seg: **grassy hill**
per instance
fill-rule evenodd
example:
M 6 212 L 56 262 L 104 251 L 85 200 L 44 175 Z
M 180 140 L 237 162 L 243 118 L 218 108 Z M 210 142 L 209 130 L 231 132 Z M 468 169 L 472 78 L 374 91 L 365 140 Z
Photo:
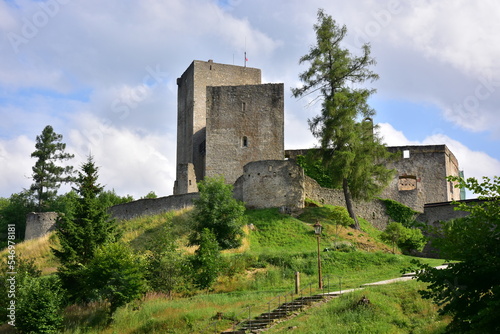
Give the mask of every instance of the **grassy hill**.
M 96 303 L 85 306 L 70 305 L 65 312 L 66 333 L 197 333 L 207 329 L 207 333 L 214 333 L 214 316 L 219 313 L 221 321 L 217 323 L 218 329 L 229 328 L 233 320 L 239 319 L 248 308 L 256 315 L 268 308 L 267 303 L 279 295 L 291 292 L 294 286 L 294 275 L 296 271 L 301 273 L 302 287 L 317 285 L 317 243 L 312 224 L 318 220 L 325 226 L 320 248 L 332 250 L 321 252 L 324 281 L 331 291 L 352 288 L 358 287 L 362 284 L 401 276 L 401 269 L 409 266 L 411 257 L 389 253 L 392 248 L 380 241 L 379 232 L 364 220 L 361 231 L 345 228 L 338 229 L 329 219 L 325 207 L 310 207 L 296 218 L 280 214 L 277 209 L 250 210 L 245 213 L 246 224 L 252 224 L 252 229 L 248 228 L 241 248 L 223 252 L 226 268 L 211 292 L 190 290 L 178 293 L 171 300 L 160 294 L 150 294 L 118 310 L 111 325 L 106 324 L 103 305 Z M 361 318 L 371 319 L 380 318 L 380 333 L 406 333 L 410 332 L 433 333 L 442 328 L 447 321 L 436 315 L 436 309 L 429 301 L 421 300 L 416 291 L 424 287 L 412 281 L 390 287 L 370 288 L 367 292 L 372 304 L 368 309 L 355 310 L 352 305 L 361 297 L 354 293 L 331 301 L 323 307 L 312 309 L 290 321 L 275 327 L 272 332 L 288 332 L 290 325 L 296 333 L 375 333 L 367 323 L 360 325 Z M 172 223 L 171 231 L 177 238 L 178 243 L 183 252 L 194 253 L 194 248 L 185 247 L 191 224 L 189 209 L 121 222 L 120 227 L 124 239 L 138 254 L 143 253 L 147 245 L 167 223 Z M 42 238 L 21 243 L 16 248 L 23 257 L 34 257 L 45 274 L 52 274 L 58 264 L 50 252 L 51 245 L 57 245 L 54 236 L 47 236 Z M 441 261 L 428 259 L 429 264 L 440 265 Z M 9 328 L 5 326 L 0 329 L 7 333 Z M 385 322 L 391 323 L 389 327 L 383 327 Z

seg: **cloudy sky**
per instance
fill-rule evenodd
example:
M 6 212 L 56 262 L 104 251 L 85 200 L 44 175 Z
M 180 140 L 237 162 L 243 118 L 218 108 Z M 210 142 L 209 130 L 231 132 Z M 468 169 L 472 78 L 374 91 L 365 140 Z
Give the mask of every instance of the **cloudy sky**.
M 286 89 L 285 148 L 307 148 L 317 144 L 308 129 L 307 120 L 318 113 L 319 106 L 306 107 L 306 101 L 292 98 L 289 88 L 299 86 L 298 74 L 305 69 L 297 61 L 314 42 L 313 26 L 318 8 L 322 8 L 340 24 L 345 24 L 349 32 L 344 45 L 356 54 L 363 43 L 370 42 L 377 65 L 373 68 L 381 77 L 372 87 L 378 90 L 369 103 L 378 111 L 375 120 L 388 145 L 425 144 L 446 144 L 454 153 L 467 177 L 500 175 L 500 42 L 500 3 L 494 0 L 472 1 L 376 0 L 286 0 L 48 0 L 44 1 L 2 0 L 0 7 L 0 197 L 7 197 L 29 187 L 35 139 L 46 125 L 52 125 L 57 133 L 62 134 L 68 152 L 75 154 L 74 165 L 79 166 L 91 152 L 100 168 L 100 182 L 121 195 L 129 194 L 138 198 L 152 191 L 161 196 L 171 194 L 175 177 L 176 125 L 176 80 L 194 59 L 242 65 L 246 49 L 249 66 L 262 69 L 263 82 L 284 82 Z

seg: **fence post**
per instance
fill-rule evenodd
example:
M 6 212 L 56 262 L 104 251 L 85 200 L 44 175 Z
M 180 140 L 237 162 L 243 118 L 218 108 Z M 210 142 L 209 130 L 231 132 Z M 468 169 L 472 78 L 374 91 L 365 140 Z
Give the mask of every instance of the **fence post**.
M 295 272 L 295 295 L 296 293 L 297 295 L 300 290 L 300 272 L 296 271 L 298 272 Z

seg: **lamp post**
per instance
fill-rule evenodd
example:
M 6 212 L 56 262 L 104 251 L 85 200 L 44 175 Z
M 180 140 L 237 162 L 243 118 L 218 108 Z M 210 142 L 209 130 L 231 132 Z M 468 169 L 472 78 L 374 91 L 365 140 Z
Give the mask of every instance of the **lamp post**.
M 322 225 L 317 221 L 315 225 L 314 226 L 314 231 L 317 237 L 317 244 L 318 272 L 318 285 L 319 289 L 323 289 L 322 275 L 321 268 L 320 249 L 320 240 L 322 229 Z

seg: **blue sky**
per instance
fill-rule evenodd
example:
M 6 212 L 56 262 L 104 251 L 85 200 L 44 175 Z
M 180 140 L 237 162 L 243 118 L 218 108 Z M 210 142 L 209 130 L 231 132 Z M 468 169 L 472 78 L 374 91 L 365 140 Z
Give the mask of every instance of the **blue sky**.
M 493 0 L 477 2 L 461 0 L 381 0 L 312 0 L 308 1 L 290 0 L 129 0 L 86 0 L 0 1 L 0 121 L 0 197 L 7 197 L 29 187 L 35 139 L 46 125 L 52 125 L 63 137 L 69 152 L 75 154 L 74 165 L 80 165 L 91 152 L 100 168 L 101 182 L 121 195 L 130 194 L 137 198 L 153 190 L 159 195 L 171 195 L 175 176 L 177 79 L 194 59 L 242 65 L 245 50 L 249 59 L 248 66 L 261 68 L 264 82 L 283 82 L 287 90 L 300 84 L 298 74 L 305 69 L 297 63 L 314 42 L 313 26 L 318 8 L 322 8 L 340 24 L 346 24 L 348 32 L 344 45 L 356 54 L 363 43 L 370 42 L 377 64 L 373 69 L 381 78 L 369 86 L 378 90 L 369 103 L 378 111 L 375 119 L 387 145 L 423 144 L 446 144 L 456 156 L 467 177 L 500 175 L 500 126 L 498 108 L 500 104 L 500 46 L 497 42 L 500 29 L 500 4 Z M 285 148 L 307 148 L 317 144 L 307 126 L 307 120 L 319 112 L 319 105 L 307 107 L 307 100 L 294 100 L 288 92 L 285 102 Z

